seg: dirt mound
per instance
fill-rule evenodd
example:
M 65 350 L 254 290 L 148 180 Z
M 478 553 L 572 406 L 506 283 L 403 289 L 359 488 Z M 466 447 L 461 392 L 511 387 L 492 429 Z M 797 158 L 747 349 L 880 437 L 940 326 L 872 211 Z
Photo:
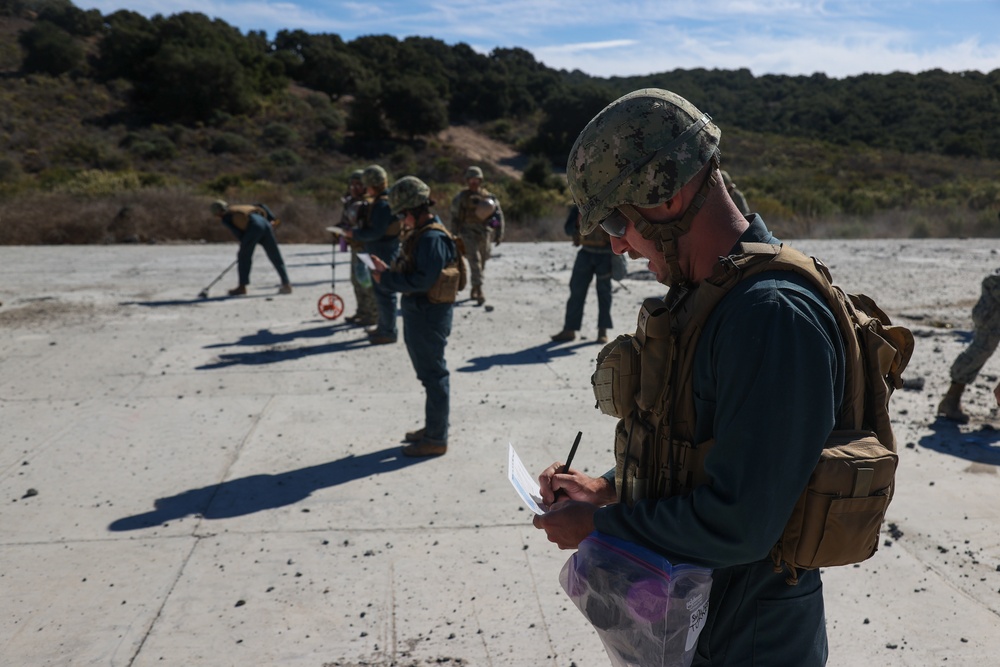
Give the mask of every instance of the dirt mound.
M 527 161 L 527 157 L 508 145 L 490 138 L 466 126 L 453 126 L 440 132 L 437 137 L 440 141 L 450 144 L 460 153 L 477 163 L 490 163 L 500 171 L 512 177 L 520 179 Z

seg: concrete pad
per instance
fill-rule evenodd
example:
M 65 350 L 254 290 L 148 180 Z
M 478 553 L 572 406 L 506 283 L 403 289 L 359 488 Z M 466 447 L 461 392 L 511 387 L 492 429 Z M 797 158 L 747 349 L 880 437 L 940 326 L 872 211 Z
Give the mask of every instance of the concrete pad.
M 202 300 L 197 294 L 235 258 L 232 245 L 0 247 L 0 553 L 1 665 L 423 665 L 595 667 L 609 663 L 597 635 L 559 587 L 558 573 L 570 554 L 556 549 L 535 528 L 506 479 L 506 448 L 510 441 L 533 472 L 565 457 L 577 431 L 585 433 L 575 463 L 595 475 L 611 467 L 614 421 L 595 410 L 590 380 L 596 354 L 596 297 L 590 294 L 580 339 L 556 345 L 548 339 L 561 328 L 575 250 L 567 244 L 502 244 L 486 270 L 487 307 L 459 303 L 447 352 L 452 392 L 450 447 L 446 457 L 415 461 L 399 456 L 402 434 L 422 423 L 424 396 L 402 344 L 371 347 L 360 329 L 320 318 L 315 301 L 332 288 L 329 245 L 282 247 L 296 291 L 279 297 L 276 274 L 259 252 L 248 297 L 222 298 L 235 281 L 232 271 Z M 972 423 L 958 426 L 934 420 L 934 410 L 948 384 L 948 366 L 969 341 L 970 314 L 982 277 L 994 269 L 1000 244 L 974 240 L 811 241 L 792 244 L 823 259 L 846 290 L 866 292 L 917 335 L 917 348 L 894 404 L 901 463 L 881 551 L 864 564 L 824 571 L 832 666 L 990 665 L 1000 645 L 1000 508 L 996 487 L 1000 442 L 993 386 L 1000 375 L 1000 357 L 991 360 L 965 396 Z M 632 331 L 641 301 L 664 290 L 634 261 L 614 296 L 614 334 Z M 351 314 L 355 305 L 345 257 L 338 257 L 336 287 Z

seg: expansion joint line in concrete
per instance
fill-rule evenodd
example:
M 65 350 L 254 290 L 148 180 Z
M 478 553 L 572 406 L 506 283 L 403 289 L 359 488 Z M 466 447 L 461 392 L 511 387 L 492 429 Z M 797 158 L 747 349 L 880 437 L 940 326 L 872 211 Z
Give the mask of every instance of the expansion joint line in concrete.
M 137 658 L 160 617 L 167 602 L 170 598 L 174 589 L 182 576 L 193 554 L 202 540 L 215 534 L 211 533 L 199 535 L 199 530 L 205 519 L 201 518 L 192 531 L 193 541 L 190 549 L 186 555 L 157 612 L 143 636 L 142 640 L 127 664 L 131 667 Z M 211 507 L 218 492 L 247 443 L 256 430 L 264 414 L 266 414 L 274 399 L 273 394 L 256 417 L 245 435 L 241 440 L 216 487 L 211 497 L 206 504 L 206 508 Z
M 524 558 L 527 570 L 532 583 L 532 590 L 538 609 L 542 609 L 542 601 L 539 595 L 539 585 L 535 576 L 535 573 L 526 550 L 522 552 L 522 557 Z M 548 653 L 553 657 L 553 664 L 557 664 L 558 652 L 552 641 L 550 629 L 544 614 L 540 614 L 540 619 L 549 647 Z
M 933 563 L 921 557 L 920 553 L 903 545 L 898 540 L 894 542 L 894 547 L 899 547 L 908 552 L 908 554 L 930 571 L 945 585 L 956 593 L 966 599 L 969 604 L 984 610 L 996 617 L 1000 618 L 1000 610 L 995 609 L 979 600 L 964 589 L 959 586 L 946 576 L 943 570 Z
M 174 590 L 181 578 L 191 558 L 202 538 L 196 536 L 192 542 L 191 547 L 186 555 L 161 603 L 158 608 L 155 615 L 151 621 L 143 634 L 142 639 L 133 654 L 129 659 L 126 667 L 132 667 L 138 657 L 141 653 L 144 646 L 160 618 L 167 603 L 170 599 Z

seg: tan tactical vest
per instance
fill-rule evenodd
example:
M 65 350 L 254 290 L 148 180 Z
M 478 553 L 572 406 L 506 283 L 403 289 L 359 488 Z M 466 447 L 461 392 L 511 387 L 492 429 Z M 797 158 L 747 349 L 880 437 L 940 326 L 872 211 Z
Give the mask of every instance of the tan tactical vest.
M 231 224 L 241 231 L 246 231 L 248 226 L 250 214 L 257 214 L 262 216 L 267 221 L 268 215 L 266 211 L 260 207 L 252 205 L 229 205 L 226 212 L 230 215 Z
M 465 289 L 467 281 L 467 269 L 465 264 L 464 249 L 461 239 L 454 236 L 440 223 L 435 222 L 414 229 L 404 236 L 400 254 L 393 264 L 393 270 L 403 273 L 410 273 L 416 270 L 415 256 L 418 240 L 426 232 L 433 229 L 444 233 L 455 245 L 456 259 L 445 265 L 433 286 L 427 291 L 426 296 L 431 303 L 455 303 L 458 293 Z
M 467 228 L 479 228 L 486 229 L 484 222 L 477 217 L 475 213 L 476 204 L 483 198 L 495 196 L 484 188 L 481 187 L 476 193 L 469 190 L 463 190 L 460 195 L 460 200 L 456 220 L 451 223 L 456 230 L 461 230 Z
M 621 502 L 631 504 L 640 499 L 686 495 L 699 485 L 710 484 L 703 464 L 715 441 L 694 443 L 695 416 L 692 377 L 695 350 L 704 325 L 715 306 L 741 280 L 764 271 L 792 271 L 807 278 L 823 296 L 838 322 L 846 357 L 844 395 L 836 423 L 810 484 L 794 510 L 780 542 L 772 553 L 777 568 L 787 564 L 794 584 L 796 568 L 810 568 L 859 562 L 873 555 L 878 546 L 878 530 L 892 494 L 897 450 L 888 415 L 888 401 L 892 390 L 901 386 L 901 374 L 913 350 L 913 337 L 907 329 L 891 326 L 888 318 L 867 296 L 846 295 L 832 284 L 829 272 L 821 262 L 785 246 L 750 242 L 741 246 L 739 254 L 723 258 L 711 276 L 689 294 L 647 299 L 641 308 L 635 336 L 623 335 L 602 350 L 592 381 L 600 410 L 620 419 L 616 431 L 616 488 Z M 845 505 L 865 515 L 836 533 L 829 525 L 831 513 Z
M 578 226 L 573 238 L 573 242 L 574 246 L 579 246 L 599 248 L 611 247 L 611 238 L 599 225 L 594 231 L 587 235 L 581 235 Z

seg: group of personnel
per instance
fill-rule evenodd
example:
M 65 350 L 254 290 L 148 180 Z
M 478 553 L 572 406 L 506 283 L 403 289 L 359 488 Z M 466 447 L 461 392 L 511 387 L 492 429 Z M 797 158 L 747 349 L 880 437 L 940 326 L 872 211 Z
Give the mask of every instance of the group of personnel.
M 453 306 L 466 278 L 466 260 L 470 269 L 471 297 L 480 305 L 484 305 L 483 279 L 492 246 L 502 242 L 505 227 L 503 213 L 496 196 L 483 187 L 484 174 L 479 166 L 470 166 L 465 173 L 466 187 L 451 200 L 451 232 L 434 212 L 429 186 L 415 176 L 405 176 L 390 186 L 386 170 L 377 164 L 351 173 L 339 225 L 331 228 L 351 248 L 351 279 L 358 310 L 345 321 L 365 328 L 371 345 L 388 345 L 398 341 L 397 305 L 402 313 L 404 341 L 414 369 L 426 392 L 424 426 L 405 433 L 403 454 L 409 456 L 440 456 L 447 452 L 450 382 L 444 351 L 452 328 Z M 211 210 L 239 239 L 239 285 L 228 292 L 232 296 L 247 295 L 253 251 L 260 243 L 281 278 L 280 294 L 293 291 L 273 230 L 274 217 L 264 204 L 233 206 L 219 199 L 211 204 Z M 367 253 L 374 269 L 361 260 L 360 253 Z
M 599 339 L 604 343 L 611 328 L 611 257 L 616 254 L 646 260 L 657 281 L 669 288 L 665 297 L 644 300 L 635 335 L 620 336 L 604 345 L 592 382 L 602 410 L 619 417 L 614 444 L 614 466 L 596 478 L 556 460 L 538 476 L 547 512 L 532 520 L 559 549 L 575 549 L 594 530 L 650 548 L 674 564 L 687 563 L 712 569 L 713 582 L 707 614 L 692 665 L 826 665 L 828 646 L 820 569 L 787 572 L 771 556 L 832 432 L 842 426 L 848 378 L 863 376 L 844 336 L 842 306 L 830 300 L 826 268 L 781 244 L 758 214 L 752 214 L 720 164 L 721 129 L 689 101 L 665 89 L 641 89 L 619 98 L 594 117 L 577 138 L 566 166 L 569 189 L 576 204 L 564 226 L 580 247 L 573 271 L 563 330 L 552 338 L 571 341 L 580 329 L 585 294 L 593 277 L 597 278 Z M 452 232 L 435 215 L 429 187 L 415 176 L 403 177 L 389 189 L 384 170 L 375 165 L 353 175 L 344 211 L 363 200 L 368 208 L 356 219 L 342 221 L 354 249 L 372 254 L 373 297 L 365 296 L 363 280 L 355 281 L 358 309 L 351 321 L 373 326 L 372 344 L 395 342 L 395 293 L 401 293 L 405 343 L 427 395 L 424 427 L 406 434 L 406 456 L 443 455 L 447 450 L 449 386 L 444 350 L 451 327 L 461 238 L 470 262 L 473 297 L 483 303 L 482 278 L 490 242 L 499 243 L 504 227 L 484 224 L 479 200 L 491 196 L 482 187 L 482 172 L 473 166 L 466 174 L 468 187 L 452 201 Z M 976 306 L 976 341 L 953 373 L 954 386 L 941 412 L 959 417 L 958 397 L 1000 339 L 1000 328 Z M 811 269 L 740 271 L 746 263 L 774 256 Z M 1000 278 L 990 282 L 989 298 L 1000 302 Z

